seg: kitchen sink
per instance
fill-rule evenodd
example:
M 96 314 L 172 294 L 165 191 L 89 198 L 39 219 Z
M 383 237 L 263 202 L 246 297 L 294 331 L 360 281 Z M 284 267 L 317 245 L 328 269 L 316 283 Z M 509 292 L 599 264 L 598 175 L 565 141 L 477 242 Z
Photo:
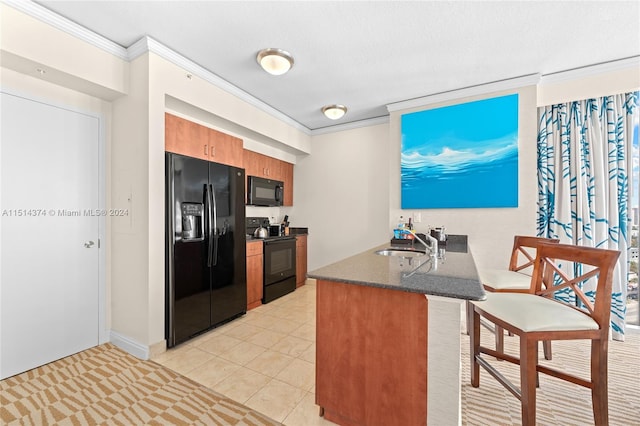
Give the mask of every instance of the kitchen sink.
M 409 258 L 425 256 L 427 254 L 423 251 L 411 250 L 406 249 L 402 249 L 386 248 L 388 249 L 379 250 L 374 253 L 378 255 L 391 256 Z

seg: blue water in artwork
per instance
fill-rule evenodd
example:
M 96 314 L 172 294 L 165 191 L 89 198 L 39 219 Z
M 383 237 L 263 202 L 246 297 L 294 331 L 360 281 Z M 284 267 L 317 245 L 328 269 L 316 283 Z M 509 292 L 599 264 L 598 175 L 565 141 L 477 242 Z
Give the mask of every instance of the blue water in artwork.
M 401 168 L 401 209 L 518 207 L 518 95 L 510 95 L 404 115 L 401 117 L 402 139 Z

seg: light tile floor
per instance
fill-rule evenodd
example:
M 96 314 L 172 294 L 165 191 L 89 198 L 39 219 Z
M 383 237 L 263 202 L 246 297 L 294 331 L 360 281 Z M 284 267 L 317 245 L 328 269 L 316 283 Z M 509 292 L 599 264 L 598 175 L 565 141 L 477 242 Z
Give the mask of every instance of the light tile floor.
M 306 284 L 295 291 L 272 302 L 249 311 L 246 315 L 157 356 L 153 360 L 226 396 L 289 426 L 334 425 L 319 415 L 319 408 L 315 403 L 315 280 L 307 280 Z

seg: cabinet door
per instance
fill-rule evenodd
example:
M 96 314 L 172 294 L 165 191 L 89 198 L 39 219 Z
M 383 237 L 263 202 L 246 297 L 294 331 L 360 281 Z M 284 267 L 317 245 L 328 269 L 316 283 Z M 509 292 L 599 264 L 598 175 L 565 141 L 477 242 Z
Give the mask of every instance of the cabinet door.
M 226 134 L 213 129 L 208 129 L 209 157 L 210 160 L 218 163 L 225 164 L 241 168 L 243 168 L 243 143 L 241 139 Z
M 259 169 L 260 176 L 270 179 L 278 180 L 277 177 L 277 173 L 274 166 L 274 158 L 264 155 L 260 154 L 256 154 L 257 157 L 257 161 Z
M 261 155 L 255 152 L 244 149 L 243 152 L 243 161 L 245 170 L 247 175 L 263 177 L 263 171 L 264 167 L 260 165 L 261 159 Z
M 208 135 L 207 128 L 198 124 L 170 114 L 165 113 L 165 151 L 171 152 L 205 160 L 209 160 L 208 139 Z
M 280 161 L 280 167 L 281 179 L 284 183 L 284 198 L 283 202 L 284 206 L 293 206 L 293 181 L 294 165 L 288 162 Z
M 263 266 L 262 241 L 255 242 L 247 242 L 247 257 L 246 261 L 247 275 L 247 310 L 260 306 L 263 295 Z
M 243 165 L 246 171 L 246 176 L 256 176 L 274 180 L 283 181 L 285 186 L 283 206 L 293 206 L 293 175 L 294 165 L 284 161 L 248 150 L 243 150 Z
M 299 287 L 305 284 L 307 271 L 307 235 L 298 235 L 296 238 L 296 287 Z

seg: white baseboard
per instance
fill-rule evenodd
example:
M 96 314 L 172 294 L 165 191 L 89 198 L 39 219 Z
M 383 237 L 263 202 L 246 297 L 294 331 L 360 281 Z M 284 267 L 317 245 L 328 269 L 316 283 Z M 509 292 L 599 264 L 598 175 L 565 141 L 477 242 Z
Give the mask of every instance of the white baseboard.
M 138 358 L 144 360 L 148 360 L 150 356 L 150 347 L 142 344 L 128 337 L 111 330 L 110 333 L 110 342 L 121 349 Z

